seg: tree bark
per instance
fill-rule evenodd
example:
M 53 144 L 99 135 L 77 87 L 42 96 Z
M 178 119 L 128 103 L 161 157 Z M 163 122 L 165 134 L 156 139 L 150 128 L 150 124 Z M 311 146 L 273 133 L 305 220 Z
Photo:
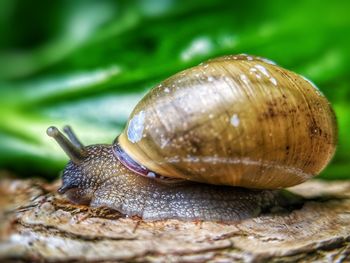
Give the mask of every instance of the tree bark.
M 84 206 L 73 205 L 55 193 L 58 183 L 48 184 L 38 180 L 26 180 L 0 179 L 0 261 L 11 261 L 15 262 L 30 261 L 45 262 L 49 261 L 138 262 L 273 262 L 304 262 L 308 261 L 331 262 L 350 262 L 350 182 L 328 182 L 317 180 L 312 180 L 290 189 L 291 192 L 299 194 L 307 199 L 303 204 L 290 210 L 280 210 L 232 224 L 226 224 L 211 222 L 184 222 L 176 220 L 168 220 L 153 222 L 145 222 L 138 218 L 127 218 L 117 212 L 105 208 L 94 209 Z

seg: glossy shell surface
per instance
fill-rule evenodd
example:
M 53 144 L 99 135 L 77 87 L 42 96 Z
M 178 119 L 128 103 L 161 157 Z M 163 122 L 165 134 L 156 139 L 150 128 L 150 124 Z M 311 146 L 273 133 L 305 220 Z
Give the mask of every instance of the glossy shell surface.
M 148 93 L 136 106 L 129 119 L 125 129 L 118 139 L 120 146 L 135 161 L 155 173 L 168 177 L 181 178 L 205 183 L 271 189 L 283 188 L 298 184 L 319 173 L 327 164 L 334 154 L 337 138 L 337 128 L 334 113 L 328 101 L 313 84 L 302 76 L 282 68 L 265 59 L 244 55 L 218 57 L 183 71 L 167 79 Z

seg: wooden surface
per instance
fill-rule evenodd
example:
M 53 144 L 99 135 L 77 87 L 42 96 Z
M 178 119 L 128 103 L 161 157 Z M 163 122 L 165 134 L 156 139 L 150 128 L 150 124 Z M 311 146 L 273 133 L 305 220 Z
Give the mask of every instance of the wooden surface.
M 291 211 L 277 211 L 273 214 L 267 214 L 233 224 L 225 224 L 209 222 L 183 222 L 175 220 L 152 222 L 145 222 L 137 218 L 126 218 L 116 212 L 105 209 L 93 209 L 83 206 L 73 206 L 55 193 L 58 184 L 46 184 L 41 181 L 0 179 L 0 262 L 9 261 L 18 262 L 27 261 L 50 262 L 54 261 L 133 262 L 228 262 L 236 261 L 251 262 L 307 262 L 311 261 L 326 262 L 350 262 L 350 182 L 326 182 L 314 180 L 290 189 L 310 200 Z

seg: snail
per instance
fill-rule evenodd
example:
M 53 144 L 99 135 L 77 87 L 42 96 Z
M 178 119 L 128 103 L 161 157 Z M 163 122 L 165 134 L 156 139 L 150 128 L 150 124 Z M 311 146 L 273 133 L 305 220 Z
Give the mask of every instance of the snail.
M 62 176 L 63 183 L 58 192 L 67 196 L 70 201 L 80 204 L 88 204 L 94 207 L 109 207 L 129 216 L 138 216 L 146 220 L 174 219 L 189 220 L 204 220 L 229 222 L 259 215 L 263 211 L 282 202 L 282 189 L 299 184 L 320 173 L 330 161 L 336 149 L 337 137 L 337 127 L 335 115 L 328 101 L 312 82 L 297 74 L 282 68 L 267 59 L 245 55 L 229 55 L 212 59 L 176 74 L 152 89 L 135 107 L 124 130 L 111 145 L 98 145 L 84 146 L 68 126 L 63 129 L 68 138 L 55 127 L 48 127 L 47 134 L 55 139 L 70 158 Z

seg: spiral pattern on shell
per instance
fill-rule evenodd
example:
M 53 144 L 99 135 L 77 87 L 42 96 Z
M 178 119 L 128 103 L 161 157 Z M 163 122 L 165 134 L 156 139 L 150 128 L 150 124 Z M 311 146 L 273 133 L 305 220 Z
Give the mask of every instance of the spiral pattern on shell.
M 167 79 L 148 93 L 138 104 L 131 115 L 124 131 L 117 140 L 121 147 L 133 160 L 149 170 L 163 176 L 213 184 L 269 189 L 284 188 L 298 184 L 319 173 L 331 159 L 335 151 L 337 139 L 337 127 L 334 113 L 329 103 L 316 86 L 302 76 L 282 68 L 263 58 L 244 55 L 218 57 L 183 71 Z

